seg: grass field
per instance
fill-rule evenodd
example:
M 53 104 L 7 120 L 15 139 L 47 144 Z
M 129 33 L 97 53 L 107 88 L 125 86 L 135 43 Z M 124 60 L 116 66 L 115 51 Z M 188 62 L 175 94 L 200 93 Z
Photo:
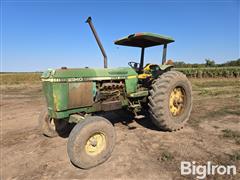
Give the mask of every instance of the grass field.
M 35 83 L 40 81 L 40 79 L 41 73 L 1 73 L 0 76 L 0 80 L 1 78 L 0 84 L 6 85 L 10 84 L 14 84 L 29 83 Z
M 239 78 L 240 76 L 240 68 L 238 67 L 219 67 L 217 68 L 177 68 L 178 71 L 182 72 L 188 76 L 186 77 L 195 78 Z M 27 82 L 35 83 L 40 81 L 40 79 L 41 73 L 34 73 L 30 72 L 22 73 L 16 73 L 12 72 L 14 73 L 0 73 L 0 77 L 1 81 L 0 84 L 10 84 L 29 83 Z

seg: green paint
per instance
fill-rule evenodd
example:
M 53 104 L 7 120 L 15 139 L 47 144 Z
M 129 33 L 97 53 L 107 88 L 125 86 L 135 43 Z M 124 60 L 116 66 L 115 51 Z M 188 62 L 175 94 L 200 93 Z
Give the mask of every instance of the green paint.
M 137 88 L 138 79 L 136 78 L 129 78 L 131 79 L 126 79 L 125 82 L 127 94 L 129 94 L 135 92 L 136 92 Z
M 43 92 L 45 96 L 48 108 L 49 109 L 55 110 L 54 109 L 54 105 L 53 94 L 52 83 L 48 82 L 43 82 L 42 84 L 43 88 Z
M 63 69 L 49 70 L 43 73 L 42 76 L 43 79 L 52 78 L 61 78 L 65 79 L 72 78 L 98 78 L 100 79 L 106 77 L 118 78 L 119 77 L 125 79 L 127 76 L 136 75 L 136 72 L 131 68 L 123 67 L 125 68 L 106 69 L 99 69 L 85 68 L 67 69 Z
M 56 111 L 60 111 L 67 110 L 68 108 L 68 87 L 69 87 L 68 83 L 53 83 L 53 95 L 54 103 L 54 107 Z
M 121 100 L 122 106 L 123 107 L 125 107 L 129 105 L 129 103 L 127 99 L 123 99 Z
M 82 68 L 77 69 L 66 69 L 48 70 L 42 74 L 43 85 L 44 93 L 46 97 L 50 116 L 54 118 L 64 118 L 69 117 L 70 114 L 80 112 L 84 112 L 89 113 L 97 111 L 94 107 L 82 107 L 74 109 L 69 109 L 68 105 L 69 97 L 68 99 L 69 87 L 69 83 L 73 84 L 80 81 L 84 81 L 88 80 L 93 82 L 93 88 L 92 90 L 93 96 L 96 95 L 97 88 L 96 85 L 96 81 L 100 81 L 105 80 L 108 78 L 113 79 L 122 79 L 126 81 L 126 89 L 127 93 L 131 93 L 136 91 L 137 83 L 137 78 L 127 79 L 129 75 L 130 76 L 135 76 L 138 74 L 131 68 L 127 68 L 105 69 L 98 69 Z M 128 102 L 123 100 L 123 107 Z
M 73 114 L 81 112 L 84 112 L 89 113 L 96 112 L 96 109 L 93 107 L 85 107 L 83 108 L 69 109 L 65 111 L 61 111 L 59 112 L 52 110 L 48 109 L 48 112 L 49 114 L 52 118 L 61 119 L 69 117 L 72 113 Z

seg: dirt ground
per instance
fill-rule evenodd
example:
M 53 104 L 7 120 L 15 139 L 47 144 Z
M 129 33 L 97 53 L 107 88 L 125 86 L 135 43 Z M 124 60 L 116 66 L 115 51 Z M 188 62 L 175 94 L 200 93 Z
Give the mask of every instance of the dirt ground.
M 192 80 L 194 97 L 192 114 L 189 121 L 183 129 L 177 132 L 168 132 L 158 131 L 150 121 L 149 119 L 133 120 L 132 116 L 121 111 L 111 113 L 109 117 L 114 124 L 117 136 L 116 145 L 111 157 L 103 164 L 89 170 L 84 170 L 77 168 L 71 164 L 68 158 L 66 148 L 67 138 L 48 138 L 41 135 L 37 127 L 37 121 L 39 113 L 45 106 L 40 83 L 32 85 L 28 84 L 5 85 L 1 85 L 1 147 L 1 179 L 113 179 L 195 179 L 195 176 L 180 176 L 180 161 L 194 161 L 198 164 L 204 165 L 209 161 L 216 164 L 221 164 L 225 165 L 229 164 L 237 166 L 237 175 L 233 176 L 208 176 L 208 179 L 240 179 L 240 81 L 236 79 L 203 79 L 201 80 Z

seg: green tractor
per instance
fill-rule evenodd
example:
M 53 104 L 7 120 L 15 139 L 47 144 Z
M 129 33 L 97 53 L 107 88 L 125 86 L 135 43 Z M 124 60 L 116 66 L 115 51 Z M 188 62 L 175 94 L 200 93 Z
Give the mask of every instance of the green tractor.
M 114 110 L 125 109 L 133 113 L 137 119 L 143 116 L 143 110 L 148 110 L 145 114 L 159 129 L 167 131 L 175 131 L 181 129 L 185 123 L 189 118 L 192 107 L 192 95 L 191 84 L 184 74 L 176 71 L 172 70 L 173 65 L 172 61 L 166 61 L 167 44 L 175 41 L 172 38 L 152 33 L 135 33 L 116 41 L 114 44 L 141 48 L 141 55 L 140 62 L 128 62 L 130 67 L 122 68 L 107 68 L 107 57 L 93 25 L 90 17 L 85 21 L 89 24 L 99 46 L 104 58 L 104 68 L 99 69 L 83 68 L 69 69 L 65 67 L 60 69 L 50 70 L 43 73 L 41 77 L 42 81 L 44 94 L 47 102 L 47 108 L 39 115 L 39 125 L 43 134 L 49 137 L 54 137 L 69 132 L 69 126 L 74 125 L 69 135 L 67 146 L 67 150 L 70 160 L 74 165 L 83 169 L 88 169 L 104 162 L 110 157 L 115 145 L 115 134 L 114 127 L 110 121 L 101 116 L 101 112 L 114 111 Z M 162 64 L 148 64 L 144 65 L 144 54 L 145 48 L 163 44 L 163 51 Z

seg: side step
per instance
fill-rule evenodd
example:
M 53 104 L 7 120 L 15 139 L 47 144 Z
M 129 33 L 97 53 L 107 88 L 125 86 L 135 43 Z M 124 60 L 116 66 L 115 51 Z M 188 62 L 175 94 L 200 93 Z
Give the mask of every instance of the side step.
M 129 104 L 129 110 L 134 113 L 135 117 L 133 118 L 138 119 L 142 119 L 146 117 L 144 115 L 138 114 L 141 110 L 142 107 L 140 101 L 138 100 L 136 101 L 132 101 L 134 102 L 129 101 L 130 106 Z

